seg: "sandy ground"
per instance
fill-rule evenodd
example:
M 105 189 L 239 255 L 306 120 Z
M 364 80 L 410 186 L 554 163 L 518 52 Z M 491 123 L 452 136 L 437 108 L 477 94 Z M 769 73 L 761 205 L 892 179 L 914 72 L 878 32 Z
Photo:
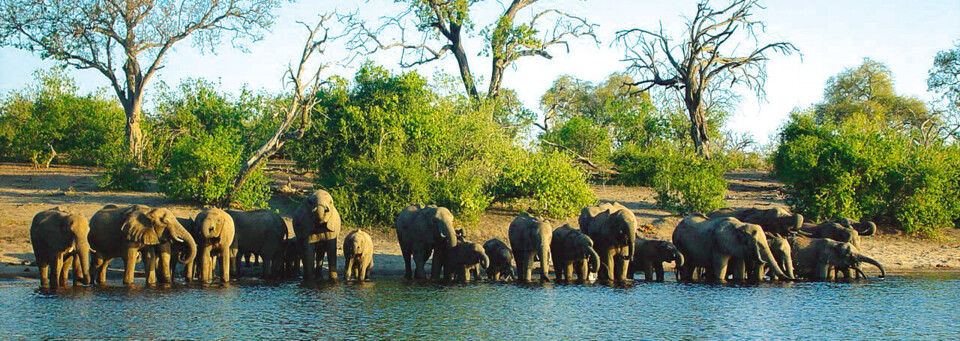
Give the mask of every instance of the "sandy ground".
M 90 216 L 106 204 L 141 204 L 168 208 L 181 217 L 194 216 L 202 207 L 175 202 L 155 192 L 128 192 L 102 191 L 97 188 L 97 170 L 84 167 L 54 166 L 49 169 L 34 169 L 28 165 L 0 163 L 0 276 L 35 276 L 37 268 L 28 266 L 34 259 L 29 239 L 29 226 L 34 214 L 50 207 L 61 205 Z M 901 272 L 960 269 L 960 230 L 944 229 L 939 238 L 934 239 L 906 236 L 882 226 L 877 236 L 863 237 L 863 252 L 881 261 L 891 272 Z M 617 201 L 632 209 L 637 216 L 645 237 L 669 240 L 674 227 L 681 218 L 656 208 L 653 191 L 649 188 L 606 185 L 594 185 L 593 189 L 600 201 Z M 727 174 L 729 184 L 725 199 L 730 207 L 760 207 L 783 206 L 782 186 L 765 171 L 745 170 Z M 481 243 L 490 238 L 500 238 L 506 241 L 507 227 L 519 211 L 507 206 L 494 206 L 475 222 L 460 223 L 466 228 L 467 240 Z M 403 265 L 394 231 L 388 228 L 363 228 L 373 236 L 376 251 L 374 275 L 398 275 L 403 273 Z M 303 192 L 311 188 L 310 175 L 287 171 L 282 165 L 269 172 L 277 186 L 287 186 Z M 288 219 L 302 196 L 277 194 L 271 199 L 270 205 Z M 566 223 L 577 226 L 576 216 L 563 220 L 552 221 L 556 227 Z

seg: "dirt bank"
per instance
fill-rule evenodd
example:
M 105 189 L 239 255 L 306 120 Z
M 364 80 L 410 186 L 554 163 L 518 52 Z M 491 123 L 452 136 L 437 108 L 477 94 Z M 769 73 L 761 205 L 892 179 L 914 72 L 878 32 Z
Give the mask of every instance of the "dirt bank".
M 34 169 L 28 165 L 0 163 L 0 265 L 0 274 L 7 276 L 33 276 L 37 268 L 25 266 L 34 260 L 29 239 L 29 225 L 34 214 L 50 207 L 62 205 L 90 216 L 105 204 L 142 204 L 167 208 L 181 216 L 194 216 L 201 207 L 174 202 L 155 192 L 130 192 L 102 191 L 97 188 L 96 178 L 99 174 L 97 170 L 84 167 L 56 166 L 46 169 Z M 881 228 L 877 235 L 863 238 L 863 252 L 882 262 L 890 271 L 901 272 L 960 269 L 960 231 L 945 228 L 940 239 L 926 239 L 903 235 L 893 230 Z M 600 201 L 619 201 L 633 210 L 648 237 L 670 239 L 674 227 L 680 218 L 656 208 L 653 192 L 650 188 L 598 185 L 593 187 Z M 760 207 L 783 206 L 782 186 L 769 176 L 766 171 L 746 170 L 728 174 L 729 187 L 725 197 L 730 207 Z M 497 206 L 492 208 L 476 222 L 462 224 L 467 230 L 467 240 L 480 242 L 493 238 L 506 239 L 507 227 L 518 211 L 509 207 Z M 375 273 L 383 275 L 402 274 L 403 270 L 399 247 L 393 230 L 380 228 L 365 228 L 373 237 L 376 251 Z M 295 189 L 310 189 L 309 176 L 278 171 L 268 172 L 278 184 L 288 184 Z M 271 207 L 279 210 L 282 216 L 289 217 L 299 200 L 298 196 L 276 195 L 270 202 Z M 576 216 L 565 220 L 554 222 L 556 227 L 566 223 L 576 226 Z

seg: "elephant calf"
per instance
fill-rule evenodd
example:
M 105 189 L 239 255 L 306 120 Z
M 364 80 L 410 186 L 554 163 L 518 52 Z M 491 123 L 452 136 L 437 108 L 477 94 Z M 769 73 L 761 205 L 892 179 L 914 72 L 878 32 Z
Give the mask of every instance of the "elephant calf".
M 200 257 L 200 276 L 203 283 L 212 281 L 215 264 L 214 258 L 219 259 L 221 274 L 221 281 L 230 282 L 230 264 L 233 257 L 232 250 L 233 241 L 235 236 L 235 224 L 233 218 L 225 211 L 215 208 L 207 208 L 198 213 L 194 220 L 197 236 L 198 246 L 201 250 Z
M 515 274 L 513 264 L 513 257 L 512 250 L 500 239 L 494 238 L 485 242 L 483 245 L 484 250 L 489 259 L 490 264 L 486 268 L 486 272 L 488 279 L 497 280 L 510 278 L 514 280 Z
M 41 287 L 55 289 L 59 286 L 66 286 L 71 259 L 74 264 L 75 284 L 78 281 L 89 285 L 90 248 L 87 238 L 90 228 L 86 217 L 78 213 L 72 213 L 59 207 L 38 212 L 33 218 L 30 229 L 31 242 L 39 271 L 41 280 Z M 64 264 L 65 258 L 69 264 Z
M 550 247 L 557 281 L 573 281 L 573 274 L 576 273 L 578 281 L 583 282 L 588 280 L 589 274 L 597 272 L 599 268 L 599 256 L 593 247 L 593 242 L 590 237 L 583 233 L 579 229 L 575 229 L 566 224 L 553 231 Z
M 664 282 L 664 277 L 663 262 L 675 262 L 675 267 L 678 272 L 685 262 L 682 253 L 676 248 L 674 244 L 668 241 L 648 239 L 637 237 L 634 256 L 627 274 L 632 277 L 638 271 L 643 271 L 645 280 L 649 282 L 651 281 Z
M 582 209 L 578 220 L 581 230 L 593 240 L 595 249 L 600 257 L 601 270 L 598 274 L 598 278 L 602 281 L 616 281 L 622 283 L 626 282 L 630 260 L 633 258 L 638 224 L 633 211 L 618 203 L 606 203 L 596 206 L 589 206 Z
M 361 230 L 356 230 L 348 233 L 344 240 L 343 248 L 345 263 L 344 274 L 345 280 L 355 279 L 359 281 L 363 281 L 369 278 L 371 270 L 374 264 L 373 259 L 373 244 L 371 236 L 367 233 Z
M 432 253 L 433 259 L 431 271 L 431 278 L 435 280 L 441 279 L 441 271 L 444 278 L 449 277 L 450 268 L 446 268 L 447 261 L 446 257 L 450 250 L 458 244 L 456 233 L 453 226 L 454 218 L 452 214 L 446 207 L 412 205 L 403 209 L 398 215 L 395 225 L 397 236 L 405 266 L 405 279 L 426 279 L 425 265 Z M 416 266 L 415 272 L 411 266 L 411 258 Z
M 881 273 L 880 277 L 885 277 L 885 270 L 881 263 L 867 256 L 860 253 L 858 249 L 849 243 L 822 238 L 809 238 L 801 236 L 797 236 L 788 238 L 797 275 L 815 280 L 830 280 L 831 269 L 842 270 L 852 269 L 861 274 L 860 263 L 867 263 L 877 267 Z
M 273 211 L 263 209 L 251 211 L 238 211 L 230 210 L 226 211 L 233 219 L 236 232 L 234 243 L 237 247 L 237 254 L 251 253 L 261 255 L 263 259 L 261 274 L 263 278 L 271 278 L 279 271 L 283 250 L 283 242 L 287 237 L 287 225 L 279 214 Z
M 464 241 L 457 244 L 457 246 L 453 247 L 447 257 L 447 265 L 451 270 L 446 280 L 453 279 L 460 282 L 466 282 L 471 280 L 471 272 L 479 273 L 479 267 L 489 267 L 489 258 L 486 254 L 483 247 L 477 244 L 468 241 Z
M 548 274 L 549 270 L 550 250 L 553 229 L 550 223 L 545 220 L 531 216 L 523 212 L 511 222 L 508 231 L 509 238 L 517 265 L 519 280 L 525 282 L 531 280 L 535 256 L 539 255 L 541 263 L 540 276 L 541 281 L 550 281 Z

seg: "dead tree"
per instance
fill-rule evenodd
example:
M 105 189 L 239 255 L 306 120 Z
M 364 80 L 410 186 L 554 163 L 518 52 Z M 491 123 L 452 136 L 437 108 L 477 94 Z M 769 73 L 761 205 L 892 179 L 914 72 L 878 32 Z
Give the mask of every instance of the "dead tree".
M 758 43 L 757 47 L 746 53 L 738 53 L 739 39 L 730 40 L 740 32 L 757 43 L 756 29 L 763 30 L 763 23 L 752 18 L 752 9 L 761 8 L 757 0 L 739 0 L 720 10 L 713 10 L 705 0 L 698 4 L 696 13 L 686 24 L 685 33 L 677 45 L 663 32 L 662 23 L 658 32 L 637 28 L 617 31 L 616 42 L 626 49 L 624 60 L 630 63 L 626 71 L 640 75 L 639 81 L 629 85 L 638 86 L 639 91 L 645 91 L 657 86 L 681 92 L 691 124 L 690 135 L 697 153 L 706 158 L 710 157 L 708 130 L 704 102 L 709 89 L 717 89 L 722 84 L 728 87 L 738 84 L 745 85 L 763 98 L 764 92 L 763 87 L 766 76 L 765 65 L 770 51 L 787 55 L 800 51 L 790 42 L 779 42 L 762 45 Z

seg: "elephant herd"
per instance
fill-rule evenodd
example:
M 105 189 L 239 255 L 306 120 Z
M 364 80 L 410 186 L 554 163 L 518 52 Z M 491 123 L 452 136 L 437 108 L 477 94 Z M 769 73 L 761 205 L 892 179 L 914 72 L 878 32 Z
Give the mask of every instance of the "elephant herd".
M 677 225 L 671 241 L 641 238 L 634 212 L 616 202 L 585 207 L 578 218 L 579 229 L 567 224 L 554 228 L 550 221 L 521 212 L 508 226 L 508 241 L 495 238 L 479 244 L 465 240 L 463 230 L 454 228 L 454 215 L 445 207 L 410 205 L 399 212 L 394 226 L 404 262 L 404 276 L 409 279 L 425 279 L 427 262 L 432 258 L 430 278 L 465 282 L 484 274 L 491 280 L 533 281 L 537 261 L 540 265 L 536 275 L 540 281 L 550 281 L 549 265 L 552 261 L 556 280 L 562 282 L 599 280 L 606 283 L 625 283 L 641 270 L 646 281 L 664 281 L 663 263 L 676 262 L 678 280 L 785 280 L 804 278 L 826 281 L 842 274 L 846 278 L 864 276 L 860 263 L 874 264 L 884 275 L 883 265 L 859 252 L 860 236 L 872 235 L 877 228 L 872 222 L 843 219 L 815 224 L 805 223 L 802 216 L 781 208 L 736 210 L 728 209 L 688 216 Z M 74 283 L 105 283 L 108 262 L 117 257 L 124 262 L 123 283 L 133 283 L 136 263 L 142 262 L 147 283 L 172 282 L 179 262 L 184 280 L 210 282 L 217 277 L 227 283 L 238 271 L 238 255 L 253 254 L 261 257 L 263 278 L 321 278 L 324 259 L 327 263 L 326 279 L 338 280 L 337 254 L 341 220 L 330 194 L 319 189 L 303 200 L 293 213 L 293 236 L 280 214 L 269 210 L 241 211 L 206 208 L 192 218 L 179 218 L 167 209 L 136 205 L 126 206 L 106 205 L 89 218 L 59 207 L 40 212 L 33 218 L 30 233 L 43 288 L 66 286 L 69 272 L 73 269 Z M 360 229 L 349 232 L 343 242 L 344 280 L 368 280 L 374 265 L 372 236 Z

